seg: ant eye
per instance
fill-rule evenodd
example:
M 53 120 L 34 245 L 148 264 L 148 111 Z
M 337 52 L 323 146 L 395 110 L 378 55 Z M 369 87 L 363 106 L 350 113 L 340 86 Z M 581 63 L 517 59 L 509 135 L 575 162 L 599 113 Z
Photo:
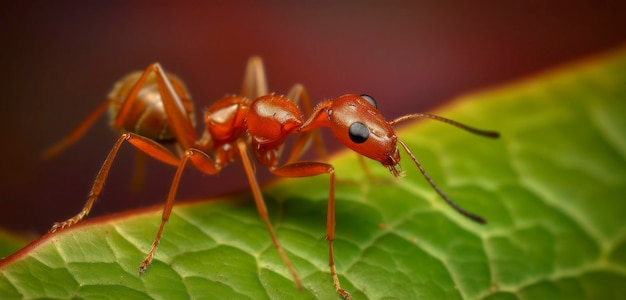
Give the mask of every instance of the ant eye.
M 365 94 L 359 95 L 375 108 L 377 108 L 377 104 L 373 97 L 369 95 Z
M 359 144 L 365 142 L 369 136 L 369 131 L 368 129 L 363 123 L 359 122 L 355 122 L 350 125 L 349 130 L 349 136 L 351 140 L 355 143 Z

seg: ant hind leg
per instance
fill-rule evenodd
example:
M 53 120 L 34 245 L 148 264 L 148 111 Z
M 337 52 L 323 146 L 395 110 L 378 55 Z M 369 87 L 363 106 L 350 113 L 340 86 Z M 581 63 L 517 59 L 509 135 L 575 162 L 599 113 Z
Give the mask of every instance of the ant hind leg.
M 63 222 L 56 222 L 48 232 L 52 232 L 74 225 L 88 215 L 93 205 L 97 200 L 102 190 L 113 162 L 121 146 L 125 142 L 129 142 L 135 147 L 153 158 L 170 165 L 177 166 L 179 159 L 168 150 L 161 145 L 154 141 L 139 135 L 131 133 L 127 133 L 120 136 L 110 151 L 100 169 L 89 194 L 88 199 L 82 210 L 75 216 Z

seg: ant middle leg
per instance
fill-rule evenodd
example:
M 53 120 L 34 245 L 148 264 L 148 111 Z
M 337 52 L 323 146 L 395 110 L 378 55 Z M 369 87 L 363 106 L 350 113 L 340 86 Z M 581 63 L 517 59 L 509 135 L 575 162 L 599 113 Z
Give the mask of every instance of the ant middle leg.
M 241 96 L 250 100 L 253 100 L 261 96 L 268 94 L 268 87 L 267 82 L 266 75 L 263 63 L 261 58 L 257 56 L 253 56 L 248 60 L 244 76 L 241 92 Z
M 237 146 L 243 162 L 245 171 L 248 178 L 259 214 L 265 225 L 269 233 L 275 247 L 292 276 L 298 290 L 300 290 L 302 285 L 298 275 L 279 242 L 270 221 L 268 211 L 261 192 L 261 189 L 256 179 L 254 172 L 254 166 L 251 158 L 247 151 L 248 146 L 244 140 L 237 141 Z
M 147 255 L 140 265 L 139 270 L 139 274 L 144 274 L 147 268 L 151 263 L 155 254 L 163 232 L 166 222 L 168 221 L 171 214 L 181 177 L 184 169 L 190 160 L 194 166 L 203 173 L 210 175 L 216 174 L 221 170 L 221 166 L 217 164 L 205 153 L 197 149 L 192 148 L 187 150 L 186 150 L 182 158 L 179 163 L 168 194 L 168 197 L 163 208 L 161 222 L 155 238 Z

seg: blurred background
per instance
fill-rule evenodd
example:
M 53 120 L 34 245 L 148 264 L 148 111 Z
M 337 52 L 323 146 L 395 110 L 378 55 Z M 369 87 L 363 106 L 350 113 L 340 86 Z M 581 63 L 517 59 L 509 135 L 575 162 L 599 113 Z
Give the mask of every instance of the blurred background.
M 458 95 L 511 81 L 566 62 L 611 49 L 626 42 L 626 2 L 620 1 L 531 1 L 395 1 L 360 1 L 297 3 L 293 1 L 213 3 L 202 1 L 155 2 L 151 1 L 53 1 L 0 3 L 0 51 L 1 123 L 5 133 L 0 156 L 0 227 L 22 232 L 43 233 L 56 221 L 65 220 L 81 209 L 98 170 L 118 135 L 109 128 L 107 115 L 98 121 L 82 140 L 52 161 L 40 161 L 40 152 L 67 134 L 104 100 L 113 83 L 129 72 L 142 69 L 156 61 L 185 81 L 199 113 L 213 102 L 226 94 L 239 92 L 246 60 L 252 55 L 261 55 L 265 63 L 271 91 L 284 94 L 295 82 L 306 84 L 314 103 L 348 93 L 366 93 L 375 97 L 383 114 L 390 119 L 409 112 L 426 112 Z M 174 169 L 152 161 L 147 163 L 146 187 L 137 193 L 131 190 L 134 150 L 127 144 L 114 164 L 100 202 L 96 205 L 90 217 L 161 203 L 165 200 Z M 241 164 L 236 163 L 215 176 L 203 176 L 191 168 L 184 176 L 179 192 L 179 199 L 201 198 L 239 191 L 247 187 Z M 342 148 L 336 142 L 326 139 L 331 152 Z M 262 183 L 272 179 L 266 171 L 259 168 Z

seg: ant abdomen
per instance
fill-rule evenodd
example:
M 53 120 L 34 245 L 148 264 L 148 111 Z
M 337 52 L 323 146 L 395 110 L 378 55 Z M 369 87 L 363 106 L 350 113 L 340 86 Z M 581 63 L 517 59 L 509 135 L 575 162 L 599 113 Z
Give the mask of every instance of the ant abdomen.
M 134 102 L 127 110 L 120 128 L 115 123 L 119 114 L 123 103 L 128 97 L 137 82 L 143 73 L 140 70 L 127 75 L 116 83 L 107 97 L 111 102 L 108 108 L 111 125 L 116 131 L 122 132 L 132 132 L 159 142 L 173 142 L 175 138 L 169 126 L 161 95 L 157 83 L 155 74 L 149 74 L 144 83 L 143 87 L 138 91 Z M 188 92 L 182 81 L 174 75 L 167 73 L 168 78 L 180 99 L 189 118 L 189 119 L 195 127 L 194 107 Z

